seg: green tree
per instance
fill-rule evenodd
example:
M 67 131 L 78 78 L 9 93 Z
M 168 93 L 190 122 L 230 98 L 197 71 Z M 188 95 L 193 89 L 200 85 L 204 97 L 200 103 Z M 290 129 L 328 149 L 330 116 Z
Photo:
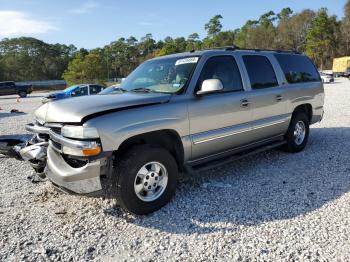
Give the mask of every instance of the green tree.
M 284 16 L 284 18 L 280 19 L 279 23 L 277 27 L 277 32 L 275 40 L 275 44 L 277 49 L 286 50 L 295 50 L 301 52 L 305 51 L 306 40 L 306 36 L 311 27 L 314 18 L 316 14 L 311 10 L 303 10 L 303 11 L 292 16 Z
M 198 33 L 193 33 L 189 35 L 187 39 L 186 50 L 189 51 L 193 50 L 197 50 L 201 49 L 201 42 Z
M 80 54 L 75 57 L 69 64 L 67 70 L 63 73 L 63 77 L 69 85 L 75 84 L 86 83 L 103 83 L 106 77 L 106 69 L 103 62 L 103 58 L 101 54 L 102 50 L 98 49 L 91 52 L 84 57 Z
M 220 32 L 222 28 L 221 19 L 223 19 L 222 15 L 216 15 L 210 19 L 208 23 L 205 24 L 205 30 L 206 30 L 209 37 L 213 37 L 214 36 Z
M 313 21 L 311 27 L 306 36 L 306 52 L 309 57 L 313 59 L 315 63 L 319 66 L 321 70 L 330 65 L 331 61 L 331 58 L 333 58 L 336 47 L 337 42 L 336 41 L 335 32 L 337 25 L 336 16 L 330 17 L 328 16 L 327 9 L 323 8 L 319 10 L 319 11 Z
M 286 20 L 290 18 L 290 17 L 293 13 L 292 9 L 288 7 L 287 8 L 283 8 L 279 14 L 277 14 L 278 19 L 281 20 Z
M 341 36 L 342 45 L 340 50 L 341 54 L 345 56 L 350 55 L 350 0 L 348 0 L 345 5 L 344 8 L 344 18 L 342 19 L 341 28 Z
M 27 80 L 37 80 L 60 79 L 64 70 L 67 68 L 68 63 L 75 53 L 76 49 L 73 45 L 49 44 L 34 38 L 26 37 L 19 37 L 21 38 L 3 39 L 0 43 L 0 54 L 1 52 L 0 62 L 2 65 L 2 74 L 0 80 L 12 80 L 16 81 Z
M 260 16 L 259 20 L 248 20 L 246 24 L 240 29 L 236 31 L 235 44 L 240 47 L 247 48 L 270 49 L 274 48 L 275 45 L 276 29 L 273 23 L 277 18 L 274 12 L 270 11 Z

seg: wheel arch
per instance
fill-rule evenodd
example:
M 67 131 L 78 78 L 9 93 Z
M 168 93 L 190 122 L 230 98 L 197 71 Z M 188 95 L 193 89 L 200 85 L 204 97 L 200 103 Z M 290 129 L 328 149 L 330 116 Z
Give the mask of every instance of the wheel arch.
M 144 145 L 146 144 L 160 147 L 164 148 L 169 151 L 176 161 L 179 169 L 181 172 L 184 164 L 184 149 L 180 135 L 174 130 L 168 129 L 152 131 L 146 133 L 140 134 L 130 137 L 123 141 L 115 152 L 116 156 L 116 159 L 123 154 L 132 147 L 140 145 Z
M 294 110 L 292 114 L 292 117 L 299 112 L 304 112 L 307 116 L 310 123 L 311 123 L 313 115 L 313 109 L 311 104 L 307 103 L 306 104 L 302 104 L 297 106 Z

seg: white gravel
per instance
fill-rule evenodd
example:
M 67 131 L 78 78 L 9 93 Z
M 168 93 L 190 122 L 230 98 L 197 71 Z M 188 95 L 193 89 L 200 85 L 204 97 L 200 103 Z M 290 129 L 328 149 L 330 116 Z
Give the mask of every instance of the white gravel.
M 200 261 L 209 260 L 232 261 L 252 260 L 267 261 L 323 261 L 327 260 L 350 261 L 350 81 L 337 79 L 336 83 L 325 86 L 326 95 L 325 118 L 321 123 L 313 126 L 308 146 L 305 151 L 297 154 L 288 154 L 275 150 L 259 154 L 231 164 L 205 172 L 201 176 L 187 179 L 179 184 L 176 196 L 166 207 L 149 216 L 137 217 L 126 214 L 117 207 L 114 200 L 108 199 L 67 195 L 56 192 L 48 182 L 33 184 L 26 178 L 33 172 L 28 164 L 11 159 L 0 158 L 0 261 L 59 261 L 82 261 L 86 260 L 109 261 L 165 261 Z M 17 103 L 14 98 L 0 97 L 0 134 L 25 134 L 24 124 L 31 121 L 33 109 L 40 104 L 40 97 L 29 97 Z M 24 111 L 26 115 L 11 115 L 7 113 L 12 107 Z

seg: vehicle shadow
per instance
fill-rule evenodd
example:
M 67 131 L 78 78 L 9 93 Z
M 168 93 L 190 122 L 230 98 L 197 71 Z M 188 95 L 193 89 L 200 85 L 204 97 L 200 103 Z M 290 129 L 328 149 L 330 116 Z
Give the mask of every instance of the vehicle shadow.
M 20 98 L 19 96 L 15 95 L 11 96 L 0 97 L 0 100 L 4 100 L 15 99 L 19 98 L 21 100 L 31 98 L 41 98 L 45 96 L 41 95 L 28 95 L 28 96 L 24 98 Z
M 17 112 L 13 113 L 7 112 L 0 112 L 0 119 L 3 118 L 9 117 L 13 117 L 25 115 L 28 113 L 22 112 Z
M 243 159 L 221 167 L 210 170 L 194 177 L 189 177 L 180 182 L 176 195 L 170 203 L 159 211 L 147 216 L 128 216 L 116 206 L 113 210 L 105 210 L 106 215 L 122 217 L 123 213 L 130 222 L 142 227 L 152 228 L 167 232 L 179 234 L 202 234 L 224 229 L 235 231 L 239 225 L 250 226 L 280 220 L 290 219 L 305 215 L 321 208 L 328 203 L 337 199 L 350 190 L 350 127 L 340 128 L 312 128 L 308 146 L 304 151 L 296 154 L 290 154 L 277 150 L 273 150 Z

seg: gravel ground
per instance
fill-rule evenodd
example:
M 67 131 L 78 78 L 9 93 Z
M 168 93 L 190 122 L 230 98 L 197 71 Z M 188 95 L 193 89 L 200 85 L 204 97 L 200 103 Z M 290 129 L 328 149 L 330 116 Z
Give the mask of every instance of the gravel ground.
M 65 195 L 54 190 L 49 182 L 33 183 L 26 178 L 33 173 L 27 163 L 0 157 L 0 261 L 48 261 L 52 260 L 73 261 L 95 260 L 100 261 L 162 261 L 202 261 L 206 260 L 237 261 L 248 260 L 271 261 L 282 260 L 301 261 L 350 260 L 350 82 L 337 79 L 336 83 L 325 86 L 326 98 L 324 121 L 312 127 L 309 143 L 305 151 L 297 154 L 288 154 L 275 150 L 259 154 L 231 164 L 205 172 L 201 176 L 186 179 L 179 184 L 176 196 L 166 207 L 151 215 L 138 217 L 126 214 L 116 206 L 114 200 L 95 197 Z M 24 124 L 31 121 L 33 111 L 40 103 L 40 94 L 36 94 L 17 103 L 13 97 L 0 97 L 0 135 L 25 134 Z M 26 112 L 20 116 L 7 113 L 13 107 Z

